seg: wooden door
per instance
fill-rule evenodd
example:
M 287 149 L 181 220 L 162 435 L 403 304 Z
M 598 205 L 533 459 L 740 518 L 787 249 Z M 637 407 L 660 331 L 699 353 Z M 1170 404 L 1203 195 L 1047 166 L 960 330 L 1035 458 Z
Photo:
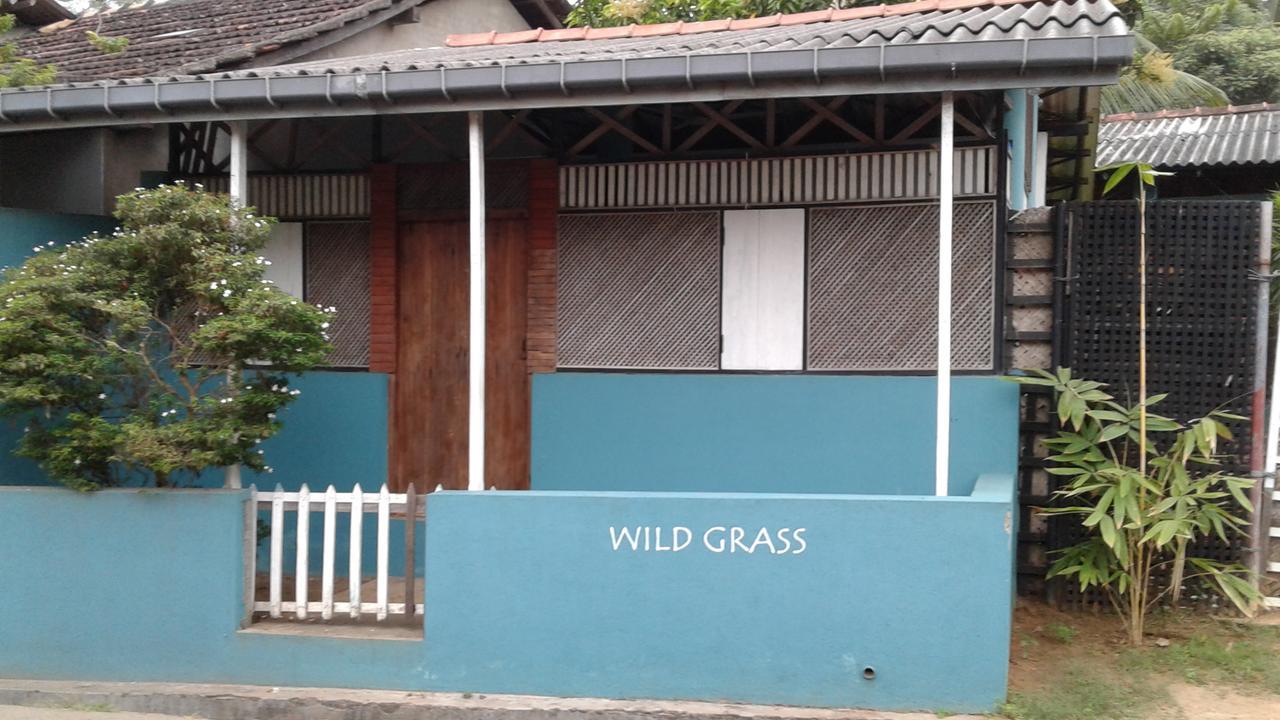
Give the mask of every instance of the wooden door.
M 396 489 L 406 489 L 411 481 L 421 491 L 467 488 L 469 323 L 468 314 L 468 223 L 450 220 L 401 223 L 399 238 L 398 360 L 393 385 L 391 472 Z M 527 489 L 529 485 L 530 409 L 529 384 L 524 355 L 527 257 L 524 223 L 517 220 L 490 221 L 487 235 L 486 452 L 486 488 Z

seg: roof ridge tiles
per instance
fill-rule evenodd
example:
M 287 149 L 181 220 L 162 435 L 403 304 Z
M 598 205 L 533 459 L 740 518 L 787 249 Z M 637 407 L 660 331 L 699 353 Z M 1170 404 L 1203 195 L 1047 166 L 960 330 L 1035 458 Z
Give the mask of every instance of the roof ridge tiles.
M 1036 4 L 1063 0 L 916 0 L 912 2 L 889 5 L 883 4 L 850 8 L 824 10 L 743 18 L 689 22 L 682 21 L 652 24 L 635 24 L 614 27 L 596 28 L 590 26 L 548 31 L 537 37 L 531 37 L 527 31 L 455 34 L 447 37 L 445 43 L 449 47 L 521 44 L 531 42 L 548 42 L 699 34 L 707 32 L 747 30 L 786 26 L 898 16 L 938 11 L 966 10 L 978 8 Z
M 1269 112 L 1280 111 L 1280 103 L 1261 102 L 1252 104 L 1209 107 L 1198 106 L 1193 108 L 1169 109 L 1150 112 L 1132 112 L 1111 114 L 1102 117 L 1102 122 L 1123 122 L 1198 117 L 1245 114 L 1256 112 Z

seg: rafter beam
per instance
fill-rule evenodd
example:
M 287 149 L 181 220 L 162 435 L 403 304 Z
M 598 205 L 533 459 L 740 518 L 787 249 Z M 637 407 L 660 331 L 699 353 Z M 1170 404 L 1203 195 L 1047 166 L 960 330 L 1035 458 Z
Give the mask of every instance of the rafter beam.
M 412 134 L 391 153 L 390 159 L 395 159 L 419 141 L 424 142 L 442 152 L 450 159 L 455 159 L 458 155 L 451 147 L 442 141 L 426 127 L 417 122 L 413 117 L 405 115 L 397 116 L 404 127 Z M 427 122 L 434 123 L 433 119 Z
M 800 103 L 813 112 L 813 116 L 803 125 L 783 142 L 782 147 L 792 147 L 824 121 L 831 123 L 861 143 L 870 145 L 875 143 L 873 138 L 851 124 L 835 112 L 847 102 L 849 96 L 842 96 L 833 99 L 825 105 L 809 98 L 799 98 Z
M 731 120 L 728 115 L 740 107 L 743 101 L 735 101 L 725 106 L 723 110 L 717 110 L 702 102 L 692 102 L 690 105 L 706 116 L 712 124 L 721 127 L 737 137 L 749 146 L 756 149 L 764 149 L 765 145 Z
M 551 149 L 546 141 L 529 131 L 528 121 L 533 110 L 525 108 L 513 114 L 502 113 L 509 119 L 487 144 L 486 152 L 491 153 L 508 140 L 517 130 L 529 140 L 545 150 Z
M 577 156 L 593 144 L 601 137 L 609 132 L 614 127 L 602 121 L 598 126 L 572 146 L 567 152 L 568 157 Z M 630 105 L 622 108 L 612 119 L 618 123 L 628 118 L 638 110 L 640 106 Z
M 896 144 L 904 141 L 914 136 L 930 122 L 939 116 L 941 112 L 941 104 L 933 104 L 920 116 L 905 128 L 890 139 L 889 144 Z
M 587 107 L 584 110 L 609 128 L 652 154 L 661 154 L 661 149 L 626 126 L 611 116 L 595 108 Z

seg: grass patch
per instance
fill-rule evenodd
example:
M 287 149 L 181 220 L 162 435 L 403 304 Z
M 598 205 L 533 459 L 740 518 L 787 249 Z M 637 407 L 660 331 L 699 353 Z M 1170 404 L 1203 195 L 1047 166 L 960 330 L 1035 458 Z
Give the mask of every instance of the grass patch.
M 1147 717 L 1151 709 L 1168 699 L 1162 690 L 1147 683 L 1116 676 L 1099 667 L 1073 663 L 1051 686 L 1035 691 L 1011 693 L 1009 701 L 1001 709 L 1002 715 L 1013 720 L 1140 720 Z
M 1075 638 L 1077 634 L 1077 630 L 1069 625 L 1062 623 L 1052 623 L 1046 627 L 1047 634 L 1056 641 L 1063 644 L 1070 644 Z
M 1230 694 L 1258 697 L 1259 702 L 1271 702 L 1259 696 L 1280 696 L 1280 626 L 1263 626 L 1216 619 L 1192 613 L 1163 613 L 1153 616 L 1147 645 L 1136 649 L 1125 646 L 1118 619 L 1106 613 L 1064 612 L 1039 604 L 1021 607 L 1015 618 L 1009 700 L 999 715 L 1010 720 L 1149 720 L 1196 719 L 1180 711 L 1170 687 L 1177 685 L 1196 685 Z
M 1280 694 L 1280 629 L 1273 627 L 1258 627 L 1220 621 L 1213 626 L 1197 627 L 1187 639 L 1173 641 L 1168 648 L 1145 648 L 1128 651 L 1121 656 L 1120 665 L 1125 670 L 1148 674 L 1159 673 L 1198 685 L 1228 685 L 1244 691 Z

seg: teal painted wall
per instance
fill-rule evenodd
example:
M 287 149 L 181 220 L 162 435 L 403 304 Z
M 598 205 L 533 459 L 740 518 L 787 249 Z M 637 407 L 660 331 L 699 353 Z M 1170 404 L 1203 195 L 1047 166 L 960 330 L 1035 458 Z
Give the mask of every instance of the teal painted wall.
M 535 490 L 585 490 L 930 494 L 934 493 L 935 378 L 837 375 L 557 373 L 533 376 L 532 485 Z M 1017 453 L 1018 393 L 1016 385 L 993 377 L 956 377 L 953 383 L 951 461 L 951 494 L 968 495 L 980 473 L 1015 474 Z
M 18 266 L 31 254 L 34 246 L 45 246 L 49 241 L 59 245 L 78 240 L 95 231 L 107 232 L 115 228 L 115 220 L 105 216 L 61 214 L 6 208 L 0 208 L 0 268 Z
M 103 216 L 58 214 L 8 208 L 0 208 L 0 270 L 21 265 L 37 245 L 44 247 L 49 241 L 59 245 L 78 240 L 95 231 L 106 232 L 115 227 L 114 220 Z M 47 484 L 47 479 L 33 462 L 9 454 L 21 436 L 23 421 L 0 417 L 0 485 Z
M 426 625 L 424 641 L 332 640 L 237 632 L 241 603 L 240 538 L 244 493 L 232 491 L 111 491 L 88 495 L 52 488 L 0 488 L 0 577 L 17 589 L 0 620 L 0 677 L 215 682 L 578 696 L 715 699 L 824 706 L 965 711 L 990 710 L 1004 699 L 1013 579 L 1013 479 L 988 475 L 970 498 L 627 493 L 445 492 L 428 496 Z M 710 552 L 701 538 L 715 526 L 746 528 L 751 543 L 759 529 L 805 528 L 803 553 Z M 690 527 L 692 543 L 679 553 L 614 550 L 610 527 Z M 867 666 L 876 669 L 874 681 L 861 676 Z
M 9 610 L 0 617 L 0 677 L 29 678 L 232 682 L 381 688 L 408 687 L 420 681 L 412 670 L 421 664 L 421 642 L 283 638 L 237 632 L 241 614 L 243 504 L 246 492 L 217 490 L 163 491 L 112 490 L 84 495 L 59 488 L 0 488 L 0 572 Z

